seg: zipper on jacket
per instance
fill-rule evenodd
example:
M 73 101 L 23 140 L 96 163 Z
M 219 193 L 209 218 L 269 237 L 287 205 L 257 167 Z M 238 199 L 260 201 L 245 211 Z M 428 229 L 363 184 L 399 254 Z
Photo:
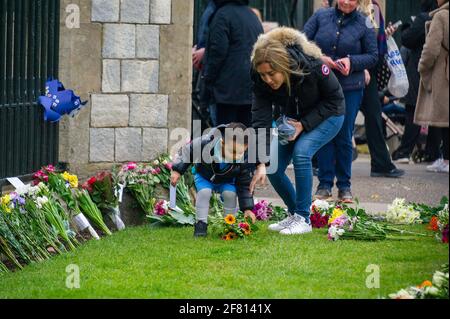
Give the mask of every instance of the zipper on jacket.
M 296 105 L 297 114 L 298 118 L 300 116 L 299 107 L 299 99 L 297 96 L 295 99 Z

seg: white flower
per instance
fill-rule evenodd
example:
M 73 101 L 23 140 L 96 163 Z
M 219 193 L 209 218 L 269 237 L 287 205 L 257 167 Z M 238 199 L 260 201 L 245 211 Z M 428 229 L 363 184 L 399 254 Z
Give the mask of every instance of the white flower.
M 448 284 L 449 278 L 449 274 L 444 274 L 443 272 L 437 271 L 433 276 L 433 277 L 432 281 L 434 285 L 438 287 L 442 287 L 446 281 Z
M 18 188 L 16 191 L 17 194 L 22 197 L 28 195 L 29 192 L 31 188 L 31 186 L 27 184 L 28 185 L 24 185 Z
M 39 197 L 36 199 L 36 203 L 39 209 L 42 209 L 43 205 L 47 203 L 49 201 L 47 197 L 45 196 L 41 197 Z
M 329 233 L 329 238 L 336 241 L 337 240 L 345 233 L 345 230 L 343 229 L 341 229 L 336 226 L 332 226 L 329 228 L 328 235 Z
M 318 200 L 314 201 L 313 205 L 319 209 L 321 211 L 326 211 L 330 208 L 330 204 L 326 201 L 322 200 Z
M 421 222 L 420 217 L 420 213 L 414 210 L 412 206 L 406 204 L 404 199 L 396 198 L 390 206 L 389 204 L 386 214 L 386 218 L 387 222 L 395 224 L 412 224 Z
M 152 164 L 154 165 L 152 166 L 157 166 L 161 163 L 157 160 L 156 160 L 155 161 L 154 160 Z
M 439 289 L 433 286 L 431 287 L 426 287 L 425 292 L 426 295 L 437 296 L 439 295 Z

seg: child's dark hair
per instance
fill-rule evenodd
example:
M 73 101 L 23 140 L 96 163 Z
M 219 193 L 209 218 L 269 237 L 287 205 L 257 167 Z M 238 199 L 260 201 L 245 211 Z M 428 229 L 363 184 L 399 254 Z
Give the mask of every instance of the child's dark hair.
M 249 143 L 249 135 L 247 129 L 245 125 L 241 123 L 234 122 L 229 124 L 228 124 L 226 128 L 225 129 L 225 138 L 230 137 L 232 136 L 233 140 L 233 144 L 239 143 L 240 144 L 248 145 Z M 233 134 L 230 136 L 227 134 Z

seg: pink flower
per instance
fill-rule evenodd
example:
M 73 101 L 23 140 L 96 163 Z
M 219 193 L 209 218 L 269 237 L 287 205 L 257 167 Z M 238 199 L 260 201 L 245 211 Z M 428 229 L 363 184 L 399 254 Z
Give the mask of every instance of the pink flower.
M 166 169 L 171 170 L 172 170 L 173 164 L 172 163 L 168 163 L 165 165 Z
M 270 206 L 269 202 L 265 200 L 259 201 L 261 202 L 256 203 L 252 211 L 256 216 L 258 220 L 268 220 L 272 214 L 272 209 Z
M 168 202 L 163 200 L 161 200 L 157 202 L 154 209 L 154 214 L 158 216 L 162 216 L 167 215 L 168 211 Z
M 131 162 L 127 164 L 127 169 L 129 170 L 133 170 L 137 168 L 137 163 L 133 162 Z
M 52 165 L 48 165 L 46 168 L 45 166 L 45 170 L 48 172 L 52 172 L 50 173 L 55 172 L 55 167 Z
M 161 168 L 157 167 L 155 170 L 156 174 L 157 175 L 161 173 Z

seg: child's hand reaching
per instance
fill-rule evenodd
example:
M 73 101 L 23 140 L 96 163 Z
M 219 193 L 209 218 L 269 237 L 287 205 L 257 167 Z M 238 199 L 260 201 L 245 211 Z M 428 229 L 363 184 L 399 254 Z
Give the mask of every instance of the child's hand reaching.
M 246 210 L 244 214 L 244 218 L 246 219 L 249 218 L 251 219 L 253 224 L 255 224 L 257 219 L 255 214 L 250 210 Z
M 171 184 L 172 186 L 176 186 L 178 182 L 181 177 L 181 174 L 175 171 L 172 171 L 171 174 Z

